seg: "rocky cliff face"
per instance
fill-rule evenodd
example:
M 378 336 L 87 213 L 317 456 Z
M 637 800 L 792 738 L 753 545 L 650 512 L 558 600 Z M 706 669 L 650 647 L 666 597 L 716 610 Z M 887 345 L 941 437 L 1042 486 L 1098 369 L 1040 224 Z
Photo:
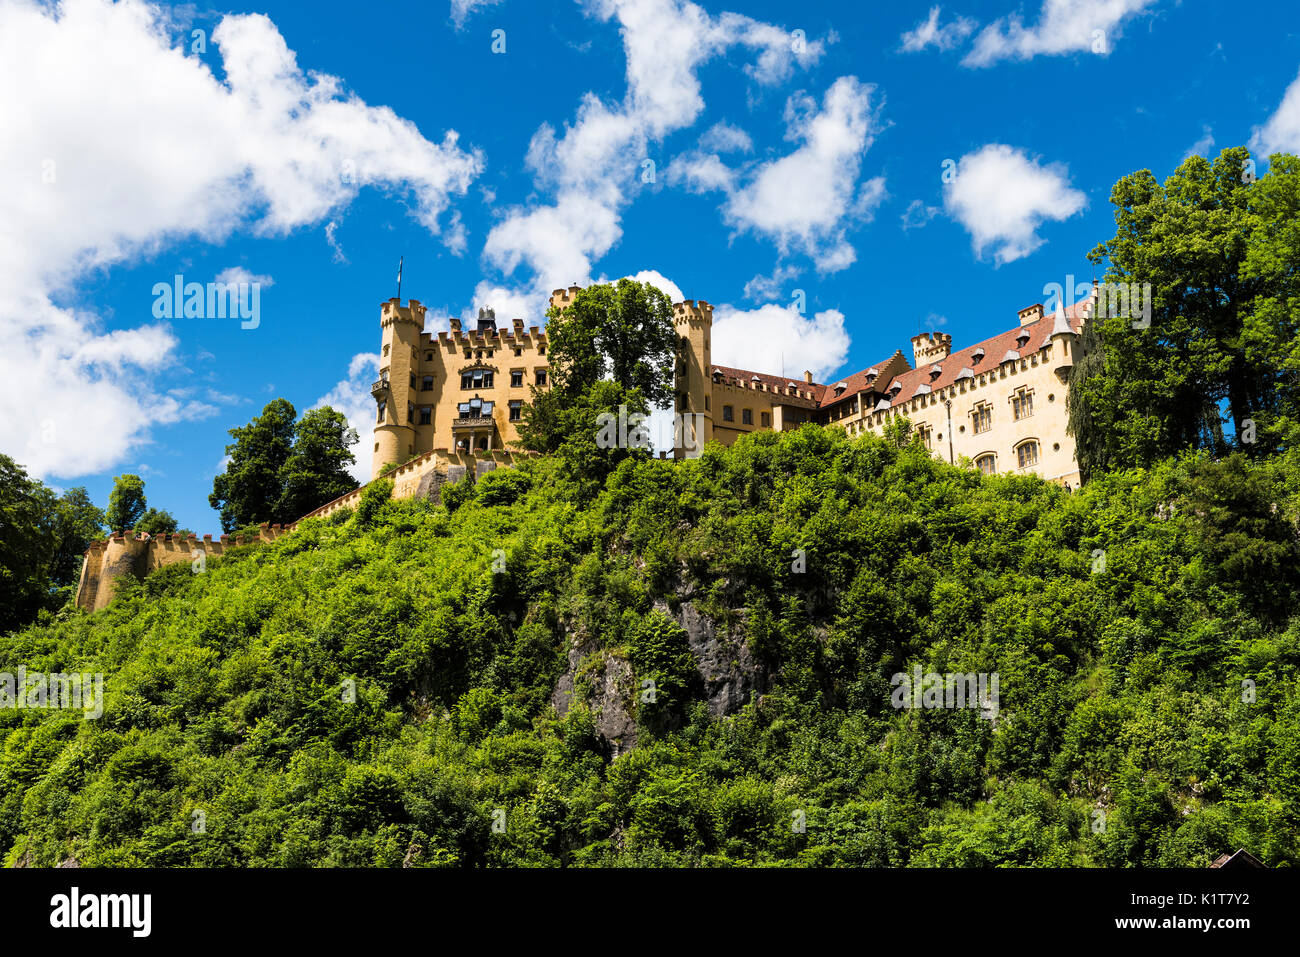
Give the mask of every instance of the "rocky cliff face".
M 610 757 L 616 757 L 637 745 L 636 700 L 638 685 L 630 662 L 616 653 L 603 647 L 591 636 L 571 636 L 568 652 L 568 665 L 551 695 L 551 702 L 561 716 L 567 713 L 577 695 L 591 710 L 600 736 Z M 741 635 L 729 632 L 699 610 L 693 601 L 683 601 L 674 609 L 666 602 L 657 602 L 654 607 L 685 630 L 710 714 L 715 719 L 736 712 L 766 688 L 766 675 Z

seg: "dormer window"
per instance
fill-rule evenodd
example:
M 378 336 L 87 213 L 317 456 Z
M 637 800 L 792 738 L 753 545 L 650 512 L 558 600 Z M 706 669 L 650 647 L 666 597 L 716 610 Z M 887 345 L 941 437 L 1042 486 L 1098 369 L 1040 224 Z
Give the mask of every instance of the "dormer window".
M 972 354 L 972 361 L 977 364 L 983 359 L 986 354 L 984 348 L 977 348 Z
M 929 372 L 931 381 L 936 379 L 942 374 L 942 366 L 937 364 L 930 367 Z

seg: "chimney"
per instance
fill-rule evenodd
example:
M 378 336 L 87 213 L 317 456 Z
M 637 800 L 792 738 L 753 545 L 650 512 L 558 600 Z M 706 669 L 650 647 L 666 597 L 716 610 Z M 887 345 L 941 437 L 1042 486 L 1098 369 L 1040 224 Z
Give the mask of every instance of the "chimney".
M 813 384 L 813 379 L 811 371 L 805 370 L 803 374 L 804 376 L 804 380 L 806 384 Z
M 1037 303 L 1020 310 L 1018 314 L 1021 326 L 1027 325 L 1040 320 L 1043 316 L 1044 310 L 1042 303 Z

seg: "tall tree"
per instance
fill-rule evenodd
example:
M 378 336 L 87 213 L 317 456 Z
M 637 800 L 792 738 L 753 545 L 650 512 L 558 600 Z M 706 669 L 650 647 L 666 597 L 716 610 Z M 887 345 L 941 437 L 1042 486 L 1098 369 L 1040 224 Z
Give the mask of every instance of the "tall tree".
M 228 460 L 226 470 L 215 478 L 209 501 L 211 506 L 219 511 L 222 529 L 228 533 L 241 526 L 279 519 L 278 507 L 282 491 L 280 474 L 292 451 L 296 411 L 291 403 L 280 397 L 265 405 L 262 413 L 245 426 L 232 429 L 228 433 L 236 440 L 225 447 Z
M 349 426 L 347 418 L 335 409 L 326 406 L 307 411 L 296 424 L 294 446 L 281 471 L 282 490 L 278 510 L 281 522 L 291 522 L 355 488 L 359 485 L 347 469 L 357 461 L 350 447 L 360 441 L 356 430 Z
M 563 310 L 551 308 L 546 327 L 551 388 L 542 391 L 533 386 L 531 403 L 524 409 L 519 445 L 532 451 L 553 452 L 563 446 L 576 455 L 575 441 L 595 446 L 594 417 L 605 410 L 617 414 L 617 404 L 625 404 L 627 413 L 647 411 L 672 404 L 676 339 L 672 302 L 661 290 L 650 284 L 623 278 L 614 284 L 593 285 L 578 291 L 570 305 Z M 572 435 L 575 421 L 592 419 L 591 434 Z M 612 409 L 607 408 L 612 398 L 620 400 Z
M 1084 476 L 1102 468 L 1146 466 L 1187 446 L 1224 452 L 1233 445 L 1258 452 L 1256 417 L 1270 414 L 1277 404 L 1278 369 L 1274 357 L 1249 349 L 1246 336 L 1258 298 L 1268 294 L 1267 269 L 1254 273 L 1245 266 L 1266 225 L 1260 199 L 1272 190 L 1287 190 L 1276 181 L 1295 177 L 1295 170 L 1279 162 L 1258 183 L 1250 171 L 1248 151 L 1241 147 L 1224 150 L 1214 162 L 1191 156 L 1161 185 L 1147 169 L 1123 177 L 1110 193 L 1117 226 L 1115 237 L 1092 250 L 1092 261 L 1108 263 L 1106 282 L 1151 284 L 1150 324 L 1129 316 L 1093 317 L 1083 343 L 1084 359 L 1072 371 L 1069 394 L 1070 420 Z
M 40 482 L 30 479 L 24 469 L 8 456 L 0 454 L 0 632 L 5 632 L 31 621 L 46 603 L 49 592 L 49 572 L 56 545 L 56 511 L 53 493 Z
M 132 474 L 124 474 L 116 477 L 104 518 L 112 531 L 124 531 L 134 529 L 146 512 L 146 499 L 144 491 L 144 481 L 140 476 Z
M 228 532 L 265 522 L 288 523 L 358 486 L 346 468 L 356 462 L 350 447 L 360 441 L 355 430 L 349 427 L 345 416 L 328 406 L 307 411 L 295 424 L 296 409 L 285 399 L 276 399 L 246 426 L 229 430 L 235 442 L 225 447 L 229 461 L 225 472 L 215 478 L 209 504 L 220 511 L 223 530 Z
M 56 549 L 53 560 L 51 578 L 56 587 L 75 584 L 80 574 L 82 560 L 86 549 L 91 542 L 101 537 L 106 523 L 104 511 L 94 505 L 85 487 L 76 487 L 66 491 L 56 502 Z
M 647 402 L 658 407 L 669 403 L 672 397 L 676 338 L 672 304 L 667 295 L 651 284 L 622 278 L 615 284 L 598 284 L 580 290 L 568 308 L 549 310 L 546 330 L 553 389 L 576 396 L 601 380 L 611 381 L 625 389 L 638 389 Z

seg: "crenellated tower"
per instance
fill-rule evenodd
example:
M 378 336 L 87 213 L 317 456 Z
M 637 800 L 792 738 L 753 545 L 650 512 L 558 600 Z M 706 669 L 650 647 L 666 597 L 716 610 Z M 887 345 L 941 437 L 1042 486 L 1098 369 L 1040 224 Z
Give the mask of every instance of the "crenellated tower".
M 680 445 L 686 447 L 676 449 L 673 457 L 695 456 L 713 437 L 713 412 L 711 408 L 712 382 L 711 339 L 713 306 L 705 301 L 685 300 L 674 305 L 674 318 L 678 341 L 675 382 L 676 386 L 675 412 L 680 414 L 684 432 Z
M 376 414 L 372 466 L 372 480 L 388 464 L 404 460 L 415 453 L 414 390 L 412 385 L 419 362 L 420 337 L 424 326 L 426 309 L 418 300 L 410 299 L 407 306 L 402 306 L 399 299 L 393 298 L 381 305 L 381 341 L 380 378 L 372 385 L 372 394 L 376 401 Z

